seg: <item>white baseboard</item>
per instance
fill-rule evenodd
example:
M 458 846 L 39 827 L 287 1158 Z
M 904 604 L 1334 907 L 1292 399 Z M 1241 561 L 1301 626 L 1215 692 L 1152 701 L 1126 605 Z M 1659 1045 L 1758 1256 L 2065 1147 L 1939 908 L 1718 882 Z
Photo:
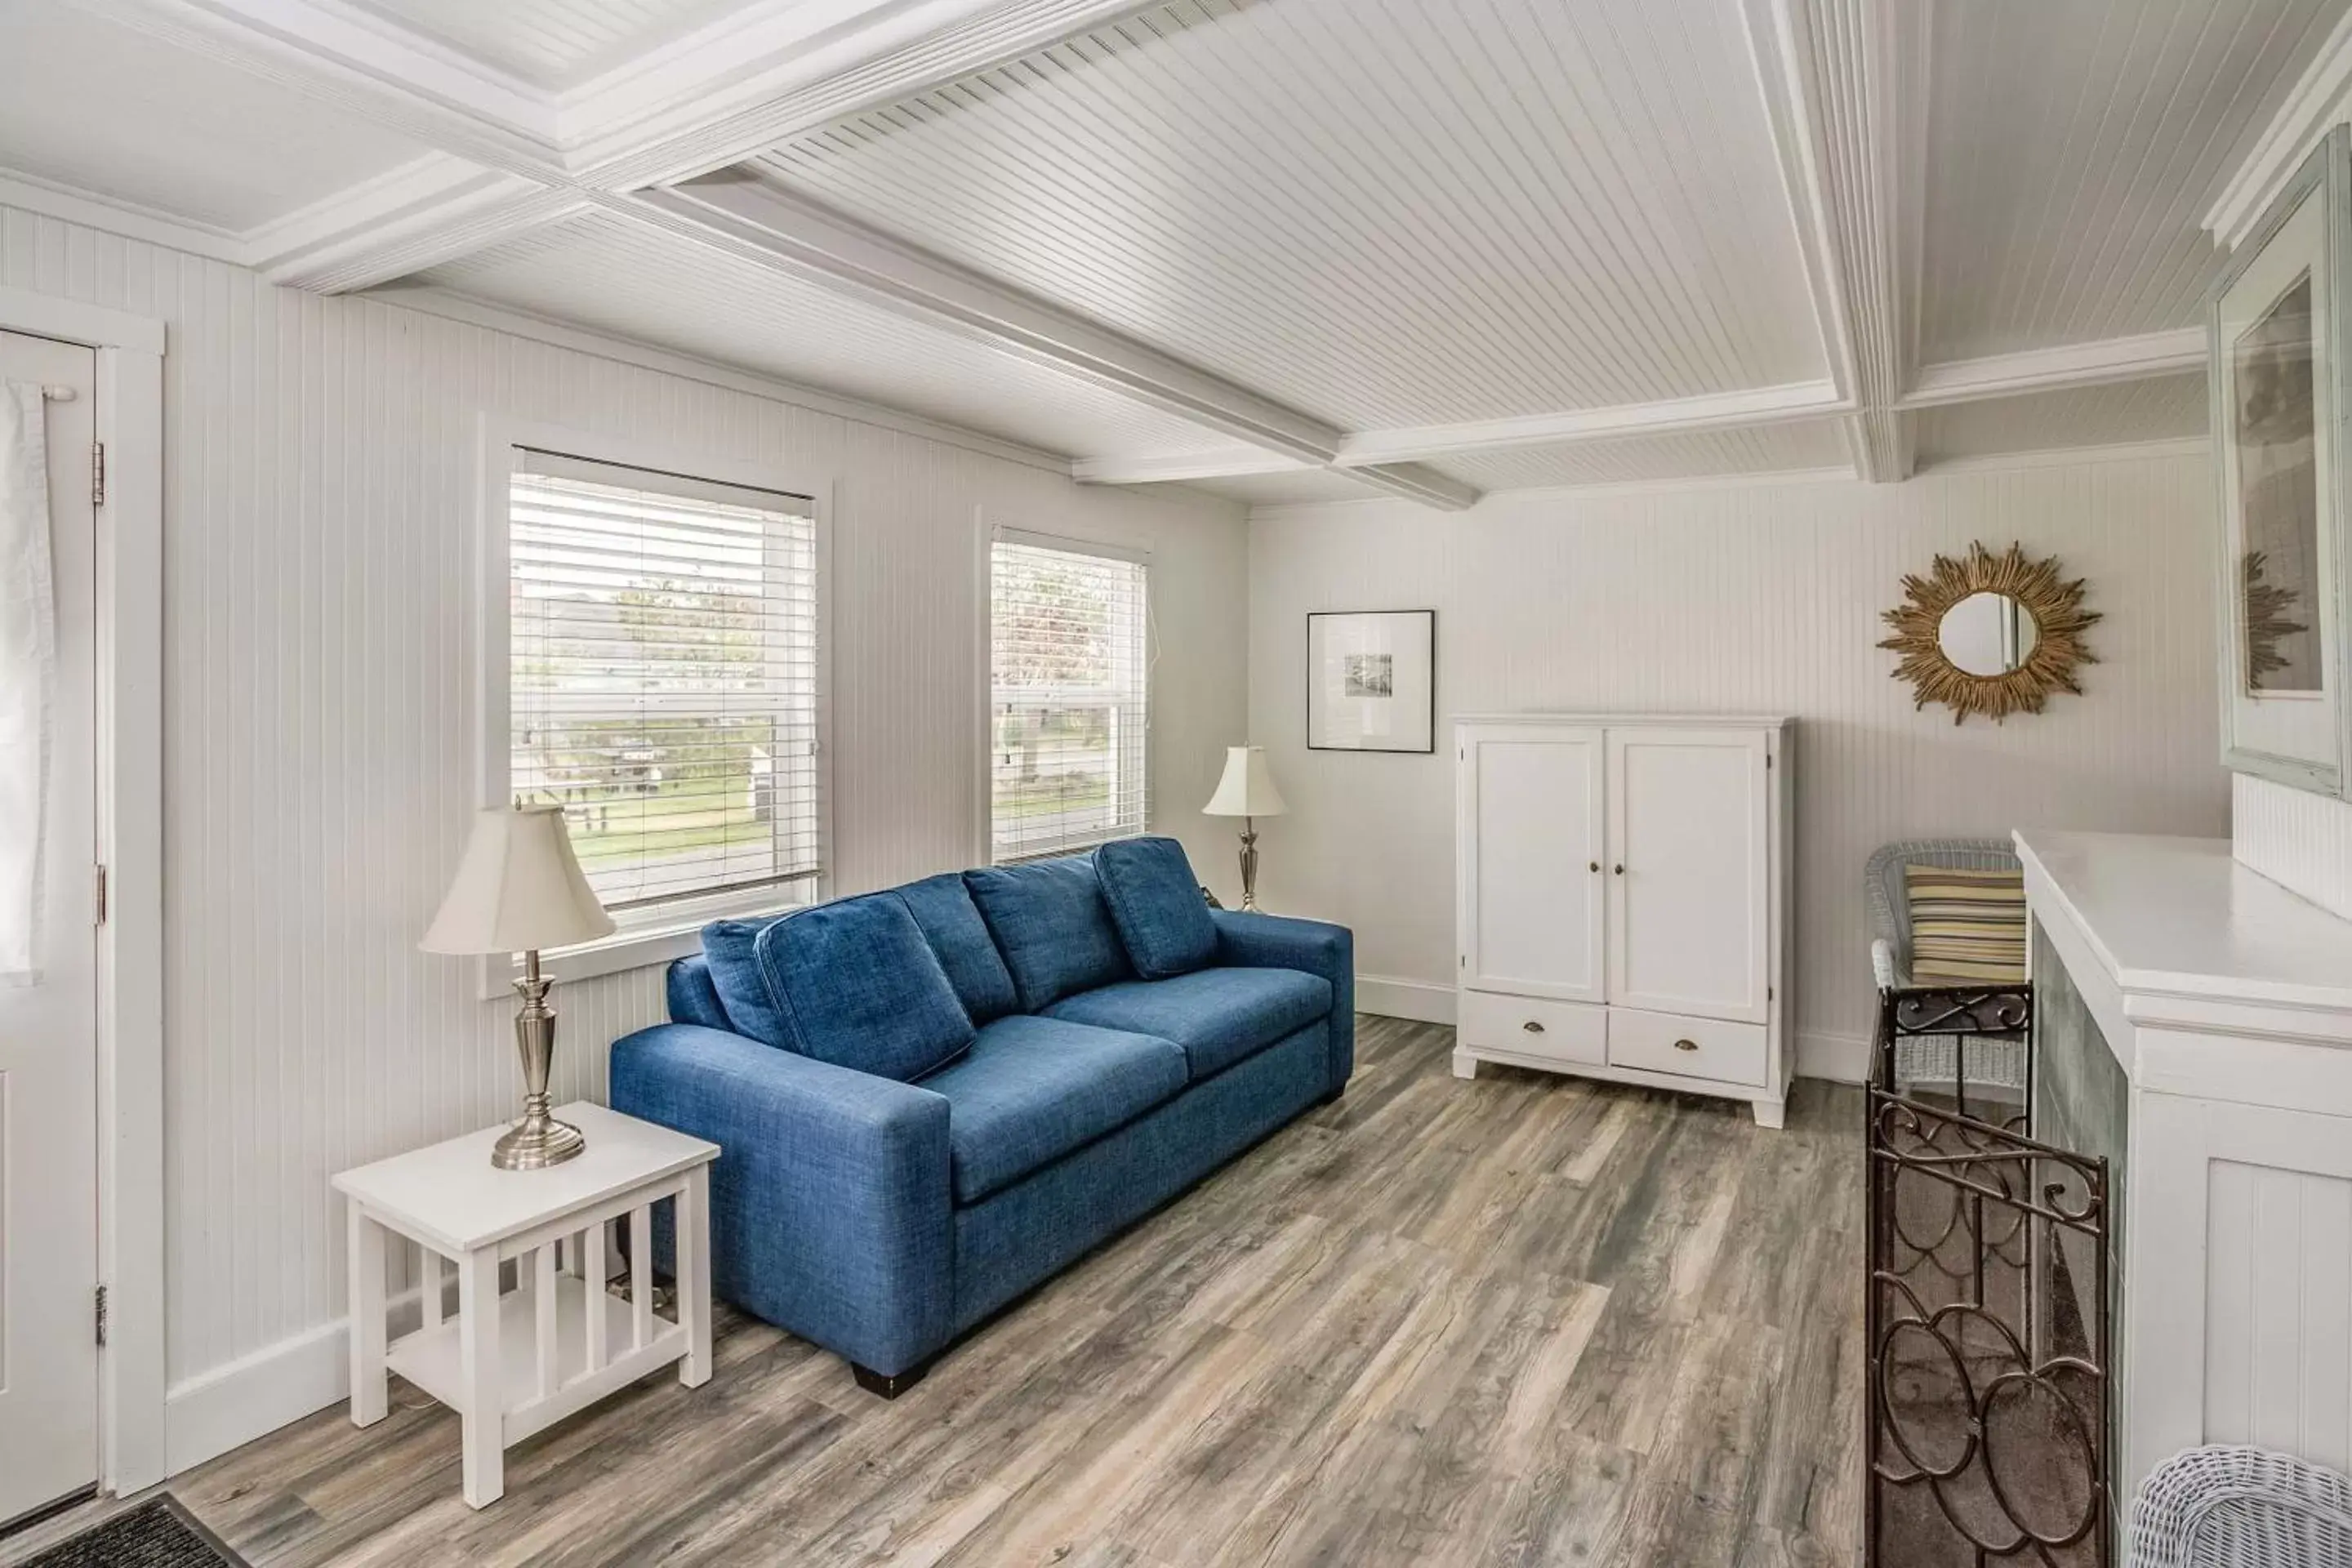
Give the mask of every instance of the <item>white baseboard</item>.
M 1864 1083 L 1869 1077 L 1871 1042 L 1867 1037 L 1798 1030 L 1794 1036 L 1797 1076 L 1853 1083 Z
M 1360 973 L 1356 979 L 1356 1005 L 1359 1011 L 1416 1021 L 1449 1025 L 1455 1021 L 1455 989 L 1448 984 Z
M 338 1320 L 303 1331 L 248 1355 L 171 1386 L 165 1396 L 164 1450 L 167 1473 L 176 1475 L 349 1396 L 347 1320 Z
M 167 1475 L 178 1474 L 349 1397 L 348 1318 L 312 1327 L 247 1355 L 172 1385 L 165 1395 L 164 1453 Z M 387 1332 L 392 1339 L 415 1330 L 422 1321 L 418 1290 L 413 1287 L 390 1296 L 387 1302 Z M 444 1281 L 445 1313 L 456 1310 L 449 1282 Z

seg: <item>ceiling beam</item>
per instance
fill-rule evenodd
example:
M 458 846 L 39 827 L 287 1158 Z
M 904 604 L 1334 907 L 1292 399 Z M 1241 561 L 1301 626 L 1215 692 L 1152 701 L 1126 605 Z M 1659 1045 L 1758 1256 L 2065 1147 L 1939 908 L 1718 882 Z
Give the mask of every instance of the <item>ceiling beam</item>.
M 2328 130 L 2352 114 L 2352 12 L 2343 16 L 2292 89 L 2244 163 L 2235 171 L 2202 223 L 2217 244 L 2229 249 L 2243 242 L 2301 163 Z
M 732 170 L 640 195 L 605 198 L 616 208 L 635 208 L 645 218 L 778 271 L 940 324 L 1122 393 L 1258 448 L 1314 464 L 1327 464 L 1339 453 L 1339 429 L 1081 316 L 903 241 L 756 175 Z
M 1229 446 L 1171 454 L 1081 458 L 1070 464 L 1072 478 L 1082 483 L 1122 485 L 1187 482 L 1194 479 L 1250 477 L 1311 470 L 1316 465 L 1255 446 L 1234 444 Z
M 874 0 L 802 0 L 722 20 L 643 63 L 614 73 L 571 96 L 560 114 L 569 166 L 578 176 L 604 188 L 624 190 L 691 178 L 730 165 L 830 121 L 920 94 L 1145 11 L 1165 0 L 917 0 L 914 4 L 877 5 Z
M 2208 340 L 2202 328 L 2186 328 L 2129 337 L 2089 342 L 1923 366 L 1901 405 L 1915 409 L 2041 392 L 2101 385 L 2203 371 L 2207 365 Z
M 1927 89 L 1926 0 L 1745 0 L 1741 12 L 1832 384 L 1853 406 L 1842 426 L 1859 477 L 1889 483 L 1907 478 L 1914 462 L 1912 430 L 1896 405 L 1916 347 L 1919 205 L 1915 187 L 1924 177 Z
M 1366 467 L 1337 468 L 1331 470 L 1382 491 L 1439 510 L 1454 511 L 1466 510 L 1476 503 L 1483 492 L 1476 487 L 1420 464 L 1385 464 Z
M 244 261 L 276 283 L 319 292 L 340 292 L 369 288 L 494 244 L 587 208 L 588 200 L 578 193 L 436 153 L 244 235 Z

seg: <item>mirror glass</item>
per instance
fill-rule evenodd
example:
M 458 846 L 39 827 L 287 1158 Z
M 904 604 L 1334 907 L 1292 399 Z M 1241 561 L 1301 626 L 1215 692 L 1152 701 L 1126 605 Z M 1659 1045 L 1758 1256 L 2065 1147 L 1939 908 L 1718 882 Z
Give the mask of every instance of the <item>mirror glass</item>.
M 2317 692 L 2323 686 L 2315 625 L 2319 596 L 2318 500 L 2313 363 L 2313 296 L 2309 274 L 2305 273 L 2232 344 L 2236 468 L 2244 548 L 2239 565 L 2244 686 L 2249 694 Z
M 2037 642 L 2039 630 L 2032 613 L 2010 596 L 1989 591 L 1979 591 L 1954 604 L 1944 615 L 1938 626 L 1938 644 L 1947 660 L 1971 676 L 1989 678 L 2007 674 L 2021 668 Z

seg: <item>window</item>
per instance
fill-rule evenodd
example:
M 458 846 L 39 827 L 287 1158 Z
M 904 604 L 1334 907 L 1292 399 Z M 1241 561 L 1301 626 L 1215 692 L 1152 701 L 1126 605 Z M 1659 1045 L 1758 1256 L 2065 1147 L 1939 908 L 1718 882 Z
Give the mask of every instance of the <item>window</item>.
M 815 504 L 809 499 L 518 448 L 508 497 L 509 784 L 516 799 L 562 805 L 583 870 L 608 910 L 670 912 L 687 900 L 775 906 L 814 896 L 821 872 Z
M 992 858 L 1003 862 L 1060 853 L 1145 831 L 1148 815 L 1147 679 L 1148 566 L 1143 557 L 999 531 L 991 546 L 992 697 L 990 750 Z

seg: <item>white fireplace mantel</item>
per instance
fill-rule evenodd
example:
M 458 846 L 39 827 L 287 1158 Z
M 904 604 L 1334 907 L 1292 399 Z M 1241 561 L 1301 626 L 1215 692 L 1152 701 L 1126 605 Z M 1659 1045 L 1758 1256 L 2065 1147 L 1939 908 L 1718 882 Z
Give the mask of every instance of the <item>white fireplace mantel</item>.
M 2352 924 L 2234 861 L 2229 841 L 2109 833 L 2019 833 L 2030 909 L 2129 1082 L 2120 1248 L 2125 1304 L 2117 1377 L 2123 1499 L 2165 1457 L 2197 1443 L 2257 1443 L 2341 1469 L 2352 1468 Z

